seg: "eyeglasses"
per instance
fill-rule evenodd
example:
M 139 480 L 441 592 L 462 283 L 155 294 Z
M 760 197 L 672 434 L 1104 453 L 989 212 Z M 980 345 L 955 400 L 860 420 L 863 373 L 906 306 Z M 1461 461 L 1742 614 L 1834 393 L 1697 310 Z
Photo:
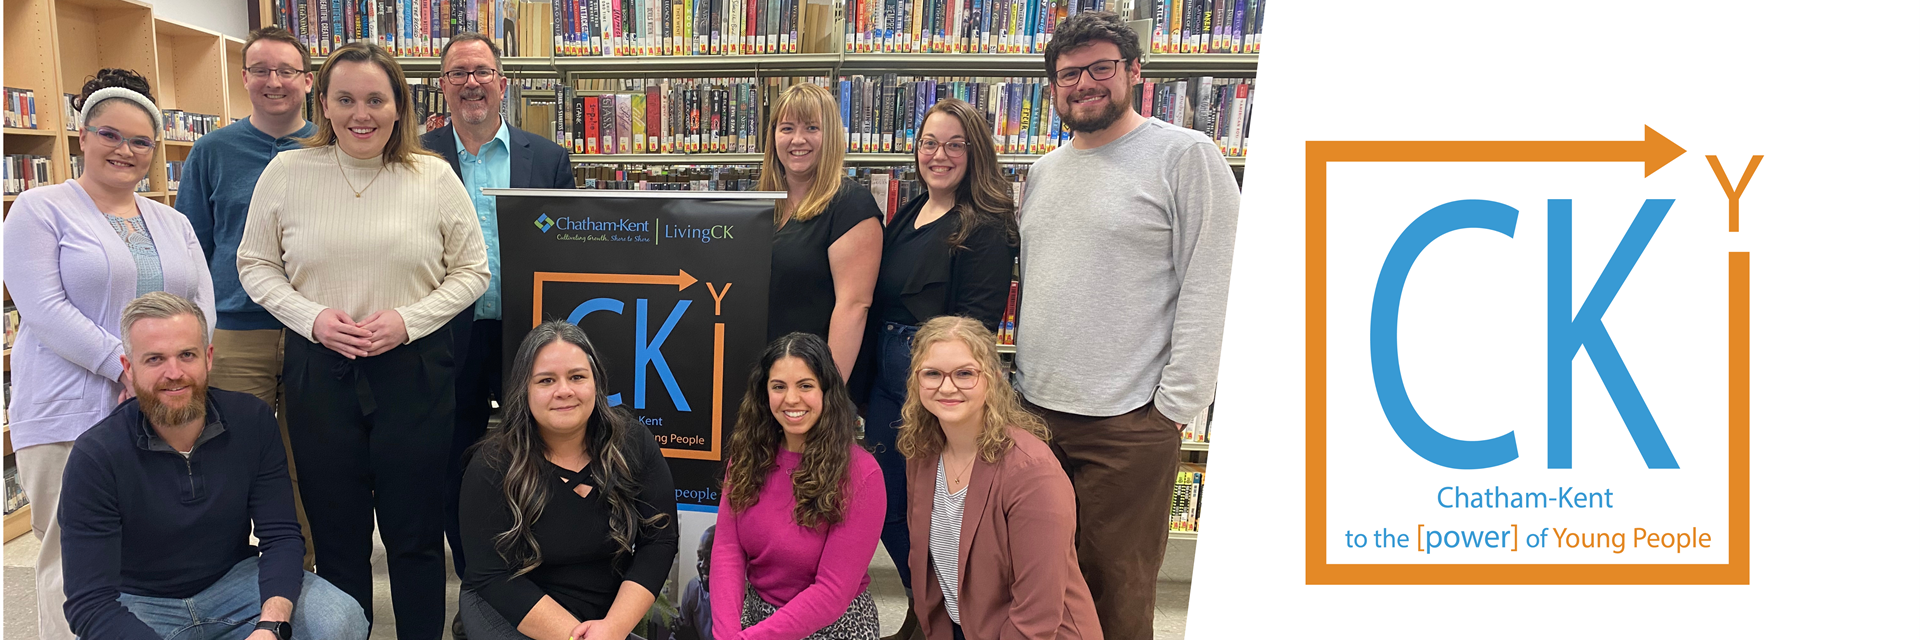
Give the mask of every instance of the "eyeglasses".
M 1124 59 L 1110 59 L 1097 61 L 1086 66 L 1057 68 L 1053 78 L 1056 85 L 1063 87 L 1070 87 L 1076 85 L 1083 73 L 1089 75 L 1096 81 L 1105 81 L 1114 77 Z
M 106 143 L 114 147 L 118 147 L 124 144 L 137 153 L 151 152 L 156 148 L 158 143 L 152 138 L 143 136 L 127 136 L 111 127 L 100 126 L 102 127 L 85 127 L 86 131 L 97 136 Z
M 927 368 L 919 371 L 916 375 L 922 387 L 927 390 L 939 390 L 949 378 L 956 388 L 962 390 L 970 390 L 976 387 L 981 376 L 977 370 L 969 368 L 963 368 L 948 372 L 943 372 L 936 369 Z
M 916 149 L 919 155 L 929 157 L 935 155 L 938 149 L 944 148 L 949 158 L 964 158 L 968 150 L 969 144 L 962 140 L 955 140 L 942 143 L 930 138 L 922 138 L 917 144 Z
M 500 76 L 499 72 L 490 68 L 482 68 L 471 71 L 457 70 L 444 72 L 440 75 L 446 82 L 454 84 L 466 84 L 470 76 L 480 84 L 487 84 L 492 82 Z
M 308 72 L 303 70 L 283 67 L 278 69 L 263 67 L 248 67 L 243 69 L 247 75 L 255 79 L 263 79 L 271 75 L 277 75 L 284 80 L 292 80 Z

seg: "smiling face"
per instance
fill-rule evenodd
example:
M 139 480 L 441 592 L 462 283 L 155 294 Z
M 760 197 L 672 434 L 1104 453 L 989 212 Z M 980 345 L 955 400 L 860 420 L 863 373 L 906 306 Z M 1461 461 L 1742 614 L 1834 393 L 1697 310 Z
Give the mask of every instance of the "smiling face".
M 768 387 L 768 404 L 786 436 L 788 450 L 797 452 L 806 435 L 818 421 L 823 405 L 823 394 L 817 374 L 800 358 L 789 356 L 778 360 L 769 368 Z
M 928 115 L 923 126 L 919 156 L 919 174 L 930 191 L 947 194 L 953 193 L 965 178 L 968 170 L 968 157 L 964 151 L 957 155 L 945 149 L 944 144 L 955 141 L 967 142 L 964 130 L 958 118 L 942 111 L 934 111 Z
M 299 73 L 291 80 L 281 78 L 277 70 L 306 70 L 306 63 L 293 45 L 275 40 L 258 40 L 245 51 L 245 68 L 275 70 L 261 79 L 249 74 L 242 74 L 254 113 L 270 117 L 279 117 L 299 113 L 312 86 L 313 80 L 311 74 Z
M 130 327 L 125 339 L 128 350 L 125 360 L 141 410 L 156 426 L 167 427 L 179 426 L 204 417 L 207 403 L 207 379 L 211 363 L 211 347 L 207 345 L 200 321 L 191 315 L 181 314 L 169 318 L 139 320 Z
M 504 91 L 504 80 L 497 76 L 483 85 L 476 76 L 471 76 L 462 84 L 445 83 L 444 90 L 454 99 L 452 107 L 458 122 L 471 127 L 486 126 L 499 120 Z M 484 69 L 497 72 L 500 66 L 487 43 L 475 39 L 454 44 L 448 51 L 442 65 L 442 72 L 463 71 L 470 73 Z
M 989 383 L 981 372 L 984 367 L 974 357 L 964 342 L 949 339 L 932 344 L 914 374 L 921 404 L 944 425 L 977 425 L 983 415 Z
M 131 142 L 131 138 L 142 137 L 152 140 L 156 138 L 152 117 L 146 110 L 125 100 L 110 100 L 95 107 L 86 126 L 113 130 L 127 142 L 120 144 L 109 143 L 104 136 L 83 130 L 80 141 L 85 178 L 111 188 L 130 191 L 147 175 L 154 153 L 153 149 L 139 150 Z
M 389 79 L 380 66 L 372 62 L 340 62 L 331 69 L 323 111 L 332 128 L 341 151 L 355 158 L 370 159 L 381 155 L 393 133 L 394 124 L 399 118 Z
M 1054 83 L 1053 88 L 1056 108 L 1063 122 L 1076 131 L 1089 132 L 1101 131 L 1118 121 L 1131 107 L 1130 99 L 1132 86 L 1138 81 L 1138 62 L 1118 63 L 1121 67 L 1106 81 L 1095 80 L 1092 73 L 1083 71 L 1074 85 L 1067 87 Z M 1111 42 L 1096 41 L 1087 45 L 1062 54 L 1057 58 L 1056 69 L 1067 69 L 1091 65 L 1103 60 L 1115 60 L 1122 57 L 1119 48 Z
M 540 349 L 534 360 L 527 388 L 529 410 L 540 431 L 569 435 L 584 429 L 595 407 L 597 389 L 590 360 L 580 347 L 568 342 L 556 340 Z
M 822 129 L 819 122 L 805 122 L 795 115 L 788 113 L 782 115 L 775 129 L 775 152 L 790 179 L 810 180 L 817 165 L 817 157 L 821 149 Z

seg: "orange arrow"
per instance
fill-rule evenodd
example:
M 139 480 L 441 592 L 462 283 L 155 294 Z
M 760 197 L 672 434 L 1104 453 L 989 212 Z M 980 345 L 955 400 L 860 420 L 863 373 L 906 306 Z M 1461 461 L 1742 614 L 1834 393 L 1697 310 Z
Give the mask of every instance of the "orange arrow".
M 681 269 L 677 276 L 650 275 L 608 274 L 546 272 L 535 273 L 536 287 L 539 283 L 549 281 L 597 283 L 638 284 L 654 284 L 677 285 L 680 291 L 694 284 L 699 280 Z
M 1649 127 L 1645 127 L 1643 141 L 1362 141 L 1308 142 L 1309 163 L 1320 162 L 1642 162 L 1646 177 L 1685 153 L 1684 149 Z

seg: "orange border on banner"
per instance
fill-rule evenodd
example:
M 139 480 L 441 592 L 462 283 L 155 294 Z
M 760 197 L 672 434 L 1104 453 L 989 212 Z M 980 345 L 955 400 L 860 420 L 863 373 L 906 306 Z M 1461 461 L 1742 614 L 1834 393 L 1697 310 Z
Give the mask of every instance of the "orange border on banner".
M 677 285 L 680 291 L 699 281 L 681 269 L 677 276 L 550 272 L 533 272 L 533 327 L 543 322 L 544 285 L 550 282 Z M 713 368 L 714 372 L 711 450 L 661 448 L 663 456 L 673 458 L 720 461 L 721 457 L 722 427 L 722 389 L 721 384 L 724 361 L 724 323 L 715 323 L 715 334 Z
M 1729 494 L 1727 564 L 1329 564 L 1326 559 L 1327 434 L 1326 263 L 1327 164 L 1331 162 L 1435 162 L 1640 161 L 1649 175 L 1685 151 L 1647 127 L 1645 142 L 1306 142 L 1306 323 L 1306 488 L 1305 583 L 1311 585 L 1360 584 L 1750 584 L 1750 255 L 1746 252 L 1729 252 L 1728 309 Z

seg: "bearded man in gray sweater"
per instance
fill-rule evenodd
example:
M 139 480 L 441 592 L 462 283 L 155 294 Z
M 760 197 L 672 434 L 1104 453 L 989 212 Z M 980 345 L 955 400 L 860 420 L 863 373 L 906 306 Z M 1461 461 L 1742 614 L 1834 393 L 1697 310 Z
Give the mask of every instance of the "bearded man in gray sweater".
M 1203 413 L 1214 395 L 1240 195 L 1234 175 L 1214 142 L 1198 132 L 1137 113 L 1130 96 L 1140 82 L 1141 51 L 1137 34 L 1112 12 L 1083 12 L 1061 23 L 1044 56 L 1057 112 L 1074 137 L 1032 165 L 1021 210 L 1022 293 L 1015 380 L 1028 408 L 1043 417 L 1054 435 L 1051 446 L 1074 482 L 1078 511 L 1077 551 L 1106 639 L 1152 639 L 1156 579 L 1168 536 L 1168 516 L 1183 426 Z

